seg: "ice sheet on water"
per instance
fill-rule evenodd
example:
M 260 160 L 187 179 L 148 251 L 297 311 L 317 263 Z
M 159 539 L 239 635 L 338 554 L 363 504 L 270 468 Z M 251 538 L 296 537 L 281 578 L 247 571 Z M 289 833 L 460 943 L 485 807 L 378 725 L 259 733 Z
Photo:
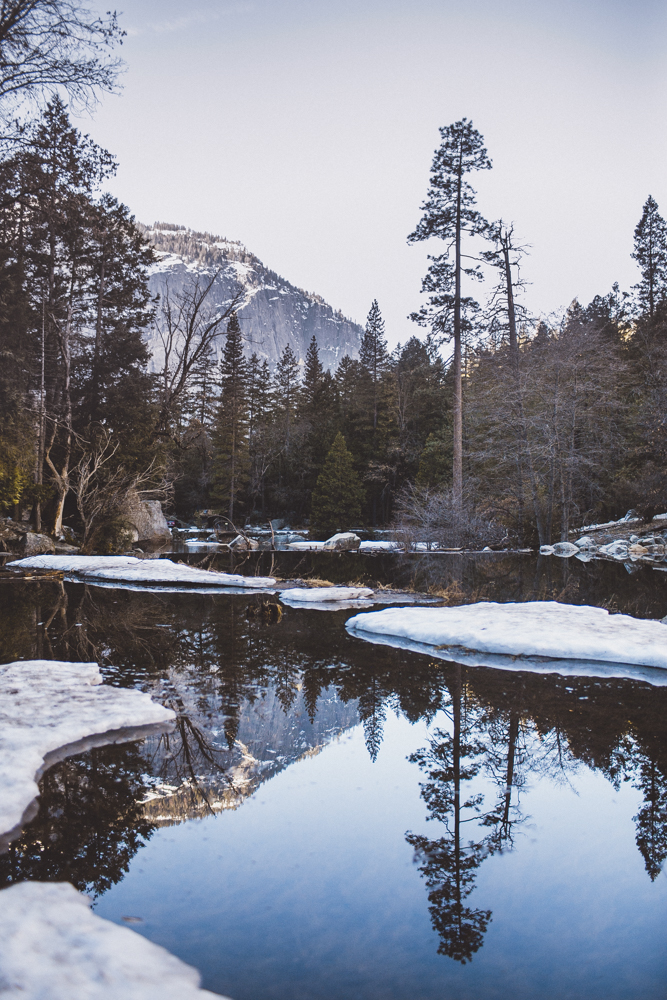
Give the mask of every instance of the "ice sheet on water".
M 115 556 L 47 555 L 38 555 L 14 561 L 6 565 L 28 568 L 50 569 L 58 571 L 78 573 L 83 571 L 107 568 L 123 568 L 138 564 L 142 561 L 137 557 Z
M 97 578 L 87 580 L 88 584 L 95 587 L 128 591 L 142 593 L 179 593 L 203 595 L 243 595 L 247 596 L 260 593 L 266 595 L 274 594 L 275 590 L 260 586 L 255 589 L 250 584 L 239 587 L 226 585 L 223 589 L 219 586 L 212 587 L 199 585 L 195 587 L 176 584 L 172 585 L 166 584 L 160 584 L 152 585 L 141 582 L 137 583 L 113 581 L 108 581 Z
M 8 565 L 26 568 L 48 568 L 74 574 L 86 580 L 102 580 L 121 583 L 176 584 L 195 586 L 248 588 L 253 590 L 271 588 L 277 583 L 274 578 L 252 577 L 200 569 L 183 563 L 175 563 L 167 559 L 141 559 L 133 557 L 111 556 L 106 557 L 88 556 L 52 556 L 42 555 L 15 561 Z
M 2 995 L 9 1000 L 71 1000 L 84 997 L 88 1000 L 205 1000 L 219 996 L 199 988 L 200 976 L 197 971 L 135 931 L 115 924 L 91 912 L 89 899 L 68 883 L 21 882 L 0 892 L 0 962 Z
M 611 615 L 604 609 L 547 602 L 510 603 L 504 604 L 485 602 L 454 608 L 392 608 L 355 616 L 347 622 L 347 630 L 366 639 L 419 648 L 446 659 L 492 665 L 501 665 L 489 660 L 490 656 L 523 657 L 515 669 L 527 669 L 529 659 L 547 658 L 557 664 L 549 669 L 561 672 L 562 660 L 575 664 L 621 665 L 667 670 L 667 628 L 661 622 L 635 619 L 625 615 Z M 667 677 L 650 670 L 651 683 L 666 683 Z M 622 676 L 638 676 L 635 669 Z
M 361 602 L 368 603 L 367 599 L 373 596 L 374 592 L 371 588 L 343 587 L 314 587 L 312 588 L 292 588 L 279 591 L 279 597 L 284 603 L 295 606 L 305 606 L 309 607 L 327 605 L 339 605 L 343 602 Z
M 142 727 L 170 723 L 175 717 L 174 712 L 152 701 L 149 695 L 133 689 L 104 686 L 97 663 L 76 663 L 47 660 L 27 660 L 0 665 L 0 835 L 16 830 L 38 793 L 37 781 L 44 768 L 45 758 L 59 749 L 111 731 L 126 731 L 123 739 Z M 118 737 L 110 736 L 98 742 L 113 742 Z

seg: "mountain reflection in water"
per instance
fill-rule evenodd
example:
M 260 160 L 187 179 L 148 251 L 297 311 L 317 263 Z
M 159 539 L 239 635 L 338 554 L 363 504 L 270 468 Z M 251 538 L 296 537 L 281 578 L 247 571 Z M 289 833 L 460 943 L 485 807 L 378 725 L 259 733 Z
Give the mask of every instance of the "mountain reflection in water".
M 67 880 L 101 900 L 133 870 L 133 857 L 164 829 L 238 808 L 280 773 L 325 749 L 362 722 L 367 763 L 378 759 L 387 722 L 394 714 L 427 734 L 408 753 L 413 781 L 419 784 L 425 828 L 418 816 L 404 835 L 422 881 L 437 952 L 462 966 L 484 952 L 483 944 L 495 919 L 480 876 L 492 857 L 526 851 L 532 821 L 530 792 L 539 781 L 565 789 L 586 772 L 602 776 L 614 789 L 633 788 L 639 804 L 630 816 L 646 882 L 656 883 L 667 854 L 667 689 L 622 679 L 576 678 L 465 667 L 352 638 L 343 627 L 350 613 L 285 609 L 281 619 L 256 609 L 271 598 L 125 592 L 82 585 L 35 581 L 0 583 L 4 609 L 0 638 L 2 660 L 35 657 L 99 661 L 108 684 L 141 687 L 179 712 L 176 731 L 138 743 L 96 748 L 56 765 L 42 778 L 40 812 L 0 860 L 0 885 L 27 879 Z M 598 596 L 606 585 L 608 602 L 618 610 L 665 614 L 663 574 L 656 573 L 637 588 L 627 590 L 624 567 L 602 566 L 592 586 Z M 520 593 L 529 597 L 537 575 L 541 598 L 563 593 L 561 569 L 551 583 L 524 562 L 517 570 L 524 581 Z M 591 565 L 569 569 L 565 586 L 585 600 Z M 470 576 L 459 573 L 460 592 L 484 590 L 479 565 Z M 233 991 L 211 971 L 206 986 Z M 197 959 L 207 977 L 206 957 Z

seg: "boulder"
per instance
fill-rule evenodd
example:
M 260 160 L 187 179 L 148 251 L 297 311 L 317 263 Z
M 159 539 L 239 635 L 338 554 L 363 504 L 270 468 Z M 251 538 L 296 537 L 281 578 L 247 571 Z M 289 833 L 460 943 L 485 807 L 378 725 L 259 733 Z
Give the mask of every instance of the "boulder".
M 597 548 L 596 542 L 588 535 L 585 535 L 580 538 L 574 543 L 580 550 L 584 550 L 588 549 Z
M 232 550 L 239 551 L 251 551 L 258 550 L 260 546 L 258 541 L 245 537 L 241 535 L 237 535 L 234 539 L 229 542 L 229 546 Z
M 60 555 L 76 554 L 80 552 L 80 547 L 63 542 L 55 542 L 55 554 Z
M 53 540 L 47 535 L 30 532 L 26 532 L 19 546 L 23 556 L 31 556 L 43 554 L 55 554 L 55 545 Z
M 133 542 L 152 541 L 160 539 L 166 540 L 171 538 L 171 532 L 168 526 L 159 501 L 143 501 L 134 496 L 129 496 L 123 515 L 125 519 L 132 528 Z
M 646 555 L 650 552 L 648 548 L 638 543 L 634 543 L 629 546 L 627 551 L 629 556 L 641 556 Z
M 352 532 L 344 532 L 336 534 L 324 542 L 323 549 L 326 551 L 346 551 L 359 550 L 361 538 Z
M 599 551 L 603 554 L 618 559 L 626 559 L 628 555 L 628 541 L 623 539 L 619 539 L 604 546 L 601 546 Z

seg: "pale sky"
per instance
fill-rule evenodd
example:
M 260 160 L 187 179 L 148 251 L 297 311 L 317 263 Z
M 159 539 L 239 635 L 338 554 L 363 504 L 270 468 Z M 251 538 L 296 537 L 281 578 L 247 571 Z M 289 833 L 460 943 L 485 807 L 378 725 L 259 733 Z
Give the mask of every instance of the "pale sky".
M 667 4 L 647 0 L 283 0 L 128 0 L 120 21 L 129 33 L 121 52 L 128 65 L 121 97 L 105 97 L 91 121 L 83 117 L 77 125 L 118 156 L 120 169 L 110 188 L 142 222 L 169 221 L 240 240 L 268 266 L 296 285 L 315 292 L 362 324 L 373 299 L 379 299 L 391 345 L 420 331 L 406 316 L 420 305 L 427 248 L 407 246 L 406 237 L 418 221 L 439 128 L 466 115 L 484 136 L 494 169 L 471 178 L 479 193 L 478 207 L 485 216 L 513 221 L 519 238 L 532 246 L 523 274 L 531 284 L 525 299 L 532 311 L 546 314 L 609 291 L 614 280 L 627 290 L 639 277 L 631 257 L 633 231 L 649 192 L 667 216 Z

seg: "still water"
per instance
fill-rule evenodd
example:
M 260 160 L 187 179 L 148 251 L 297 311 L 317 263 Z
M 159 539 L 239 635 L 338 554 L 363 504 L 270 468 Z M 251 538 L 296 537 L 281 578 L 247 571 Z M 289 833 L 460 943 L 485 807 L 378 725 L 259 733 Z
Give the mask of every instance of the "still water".
M 201 970 L 206 988 L 242 1000 L 419 1000 L 469 998 L 647 999 L 667 997 L 667 891 L 662 866 L 667 856 L 667 690 L 641 682 L 564 677 L 464 667 L 353 638 L 343 628 L 350 611 L 274 610 L 274 598 L 131 592 L 55 582 L 0 582 L 2 661 L 36 656 L 99 661 L 108 683 L 146 689 L 180 713 L 174 734 L 88 752 L 52 768 L 41 781 L 41 812 L 0 860 L 0 885 L 23 879 L 68 879 L 95 898 L 95 912 L 143 933 Z M 466 600 L 556 599 L 595 604 L 653 619 L 667 614 L 667 575 L 645 568 L 630 574 L 623 566 L 513 557 L 438 557 L 395 563 L 403 582 Z M 387 573 L 384 559 L 363 561 L 365 579 Z

